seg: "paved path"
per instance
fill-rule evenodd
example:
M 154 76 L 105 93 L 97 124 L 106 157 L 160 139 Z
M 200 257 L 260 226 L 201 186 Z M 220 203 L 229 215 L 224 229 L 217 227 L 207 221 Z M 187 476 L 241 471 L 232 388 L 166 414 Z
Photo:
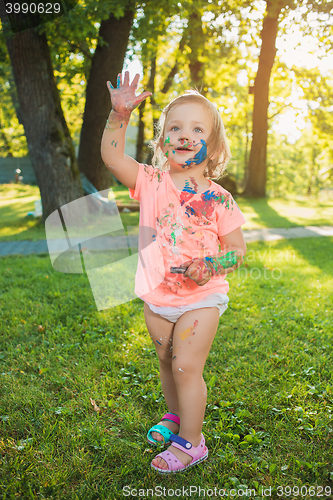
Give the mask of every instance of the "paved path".
M 302 227 L 284 228 L 243 230 L 246 242 L 263 241 L 268 241 L 282 239 L 312 237 L 329 236 L 333 236 L 333 226 L 306 226 Z M 20 241 L 0 242 L 0 256 L 13 255 L 17 254 L 21 255 L 38 254 L 48 253 L 48 246 L 46 240 L 31 241 L 25 240 Z M 127 242 L 132 248 L 137 248 L 138 236 L 129 236 L 127 241 L 127 237 L 105 237 L 97 238 L 84 242 L 81 246 L 91 250 L 100 250 L 113 248 L 114 249 L 127 248 Z M 63 240 L 53 240 L 53 249 L 57 248 L 58 244 L 60 249 L 63 244 Z M 72 244 L 77 244 L 74 240 Z

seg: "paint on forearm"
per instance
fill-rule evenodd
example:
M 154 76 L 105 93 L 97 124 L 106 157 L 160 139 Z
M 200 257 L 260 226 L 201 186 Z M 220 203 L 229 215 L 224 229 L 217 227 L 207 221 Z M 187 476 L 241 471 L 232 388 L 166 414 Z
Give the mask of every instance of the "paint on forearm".
M 129 115 L 127 116 L 126 114 L 126 116 L 113 110 L 109 116 L 106 123 L 105 128 L 107 130 L 111 130 L 109 131 L 114 132 L 123 127 L 123 122 L 129 121 Z
M 231 251 L 226 254 L 222 256 L 218 257 L 205 257 L 203 260 L 208 266 L 211 270 L 213 275 L 217 275 L 222 271 L 230 268 L 238 264 L 242 257 L 237 251 Z

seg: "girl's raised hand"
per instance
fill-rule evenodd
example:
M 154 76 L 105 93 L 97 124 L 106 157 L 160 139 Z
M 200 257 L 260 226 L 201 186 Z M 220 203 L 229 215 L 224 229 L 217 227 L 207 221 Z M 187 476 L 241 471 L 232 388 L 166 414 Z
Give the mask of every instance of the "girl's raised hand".
M 130 72 L 126 71 L 123 80 L 122 74 L 118 74 L 117 81 L 117 86 L 115 89 L 112 85 L 108 80 L 107 84 L 111 97 L 112 109 L 117 112 L 123 114 L 128 115 L 145 99 L 153 93 L 147 91 L 143 92 L 138 96 L 136 96 L 136 91 L 138 84 L 139 78 L 140 78 L 139 74 L 136 74 L 131 84 L 129 82 L 129 73 Z

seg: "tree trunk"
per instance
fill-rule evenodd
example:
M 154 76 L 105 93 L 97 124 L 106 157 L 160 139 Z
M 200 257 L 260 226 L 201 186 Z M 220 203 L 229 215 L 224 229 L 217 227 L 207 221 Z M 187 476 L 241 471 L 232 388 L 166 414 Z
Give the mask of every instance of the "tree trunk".
M 266 193 L 267 151 L 268 119 L 269 95 L 269 85 L 271 72 L 275 58 L 276 50 L 275 44 L 278 28 L 278 19 L 285 2 L 276 2 L 267 0 L 265 16 L 261 33 L 261 41 L 262 41 L 257 74 L 255 80 L 254 95 L 252 139 L 248 168 L 248 176 L 246 185 L 243 195 L 251 197 L 265 197 Z
M 158 117 L 156 112 L 158 111 L 158 107 L 155 100 L 155 87 L 156 69 L 156 65 L 157 57 L 156 53 L 152 56 L 151 65 L 150 77 L 147 88 L 152 94 L 150 97 L 150 101 L 152 106 L 153 116 L 153 133 L 155 134 L 156 129 L 158 122 Z
M 147 153 L 147 147 L 145 143 L 145 131 L 144 116 L 146 105 L 146 100 L 141 102 L 138 108 L 139 114 L 138 130 L 136 146 L 136 160 L 140 163 L 148 162 L 146 163 L 150 164 L 153 156 L 153 152 L 150 148 Z M 147 90 L 153 93 L 150 97 L 150 100 L 152 108 L 153 118 L 153 132 L 155 136 L 155 133 L 158 120 L 155 112 L 157 108 L 156 102 L 154 98 L 155 90 L 156 62 L 156 52 L 151 56 L 151 60 L 150 77 L 147 86 L 146 90 Z
M 192 11 L 189 16 L 189 25 L 188 29 L 189 33 L 188 45 L 191 50 L 190 54 L 188 55 L 189 59 L 189 66 L 191 78 L 192 85 L 199 91 L 204 94 L 204 63 L 199 60 L 199 56 L 202 52 L 204 47 L 205 42 L 205 38 L 202 27 L 202 19 L 200 11 Z
M 6 40 L 14 76 L 20 108 L 21 117 L 24 127 L 30 155 L 33 167 L 41 195 L 44 220 L 56 209 L 74 200 L 83 196 L 78 167 L 76 163 L 73 144 L 62 110 L 58 91 L 54 77 L 50 53 L 45 34 L 40 35 L 36 33 L 35 29 L 31 28 L 6 37 Z M 8 26 L 6 17 L 2 12 L 1 16 L 3 24 Z
M 143 151 L 144 147 L 144 119 L 143 121 L 144 112 L 146 104 L 146 100 L 145 100 L 140 103 L 140 104 L 138 108 L 139 114 L 138 132 L 137 136 L 136 149 L 136 161 L 140 163 L 143 163 L 144 159 Z
M 134 15 L 134 6 L 125 11 L 124 17 L 118 19 L 112 15 L 101 23 L 99 34 L 103 40 L 103 45 L 99 42 L 93 57 L 89 78 L 87 83 L 85 107 L 81 132 L 78 160 L 80 171 L 84 173 L 92 184 L 99 190 L 108 189 L 112 184 L 112 177 L 110 172 L 105 166 L 101 157 L 100 149 L 101 139 L 111 107 L 110 96 L 106 83 L 109 79 L 114 86 L 117 81 L 117 75 L 122 72 L 123 64 L 128 42 L 129 35 Z

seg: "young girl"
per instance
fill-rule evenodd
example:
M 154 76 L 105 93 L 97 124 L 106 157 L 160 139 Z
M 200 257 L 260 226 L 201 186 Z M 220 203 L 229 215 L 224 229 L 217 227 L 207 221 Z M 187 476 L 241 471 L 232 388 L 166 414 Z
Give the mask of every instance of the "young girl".
M 131 197 L 140 201 L 139 261 L 137 270 L 135 292 L 144 302 L 145 321 L 159 358 L 161 384 L 168 411 L 157 425 L 149 430 L 147 438 L 150 443 L 169 443 L 169 447 L 153 459 L 151 466 L 161 473 L 181 471 L 206 459 L 208 452 L 202 432 L 207 392 L 202 375 L 205 363 L 218 327 L 219 317 L 227 308 L 229 287 L 225 277 L 242 263 L 246 247 L 240 226 L 246 221 L 229 193 L 208 177 L 218 177 L 230 157 L 230 153 L 221 117 L 211 102 L 195 91 L 190 91 L 172 101 L 162 112 L 157 136 L 153 142 L 154 150 L 153 166 L 139 164 L 124 153 L 126 127 L 133 109 L 152 93 L 146 92 L 136 96 L 139 74 L 129 83 L 129 73 L 125 72 L 124 81 L 119 74 L 116 89 L 108 82 L 113 108 L 108 119 L 102 140 L 101 151 L 104 162 L 116 177 L 129 188 Z

